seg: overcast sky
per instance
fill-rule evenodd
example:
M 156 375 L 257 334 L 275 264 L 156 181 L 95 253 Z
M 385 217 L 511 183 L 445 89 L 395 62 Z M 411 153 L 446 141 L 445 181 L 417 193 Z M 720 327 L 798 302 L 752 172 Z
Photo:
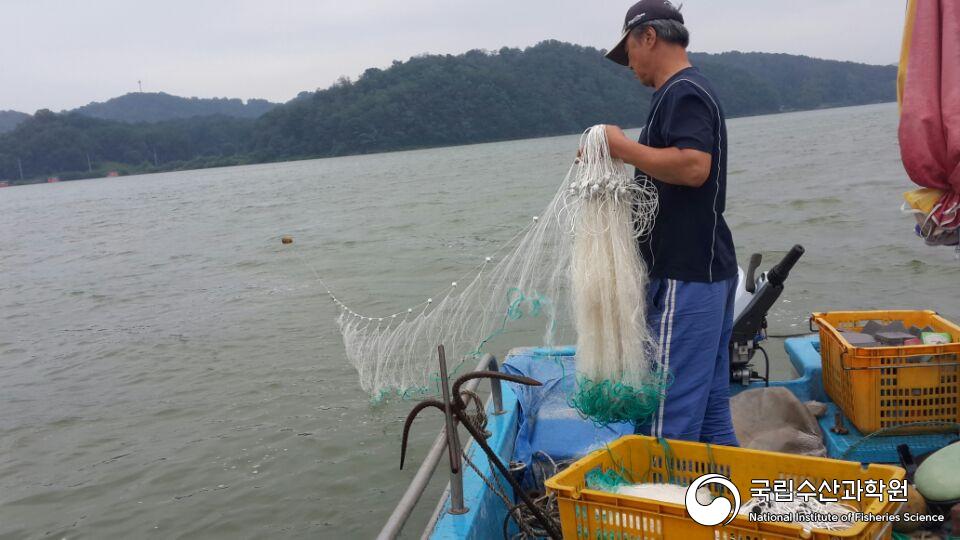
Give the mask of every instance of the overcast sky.
M 608 49 L 617 38 L 629 0 L 272 0 L 74 0 L 0 0 L 0 26 L 3 36 L 0 52 L 0 108 L 32 112 L 40 108 L 66 109 L 136 91 L 138 79 L 143 81 L 143 91 L 162 91 L 181 96 L 260 98 L 286 102 L 300 91 L 326 87 L 342 75 L 354 78 L 368 67 L 386 67 L 393 61 L 424 53 L 459 53 L 475 48 L 526 47 L 548 38 Z M 889 65 L 898 59 L 906 0 L 687 0 L 682 10 L 692 34 L 691 51 L 721 52 L 729 50 L 779 52 Z

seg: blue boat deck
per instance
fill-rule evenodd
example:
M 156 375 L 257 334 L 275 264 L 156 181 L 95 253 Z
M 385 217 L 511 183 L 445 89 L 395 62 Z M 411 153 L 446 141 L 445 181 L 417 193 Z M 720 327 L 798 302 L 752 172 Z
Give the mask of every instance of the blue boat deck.
M 903 436 L 866 437 L 844 417 L 843 425 L 849 433 L 843 435 L 832 432 L 835 422 L 835 417 L 839 409 L 827 396 L 823 386 L 819 339 L 817 335 L 786 339 L 785 347 L 793 367 L 800 376 L 794 380 L 770 382 L 770 386 L 782 386 L 787 388 L 802 401 L 816 400 L 827 404 L 827 413 L 818 419 L 820 425 L 829 457 L 865 463 L 898 463 L 897 445 L 907 443 L 914 456 L 939 449 L 956 440 L 954 434 L 922 434 Z M 759 383 L 750 387 L 763 386 Z M 736 393 L 735 387 L 731 387 L 732 392 Z
M 898 463 L 896 447 L 906 442 L 915 456 L 941 448 L 956 439 L 953 434 L 930 434 L 903 436 L 866 437 L 845 419 L 844 424 L 849 433 L 842 435 L 832 432 L 838 408 L 827 396 L 823 386 L 818 336 L 810 335 L 785 340 L 785 348 L 798 377 L 791 380 L 770 382 L 770 386 L 786 387 L 802 401 L 819 401 L 827 404 L 827 413 L 819 419 L 829 457 L 867 463 Z M 466 514 L 454 515 L 449 513 L 449 500 L 444 501 L 443 510 L 429 538 L 434 539 L 478 539 L 500 537 L 507 510 L 496 494 L 486 486 L 485 481 L 471 468 L 466 466 L 463 475 L 465 505 L 469 510 Z M 498 417 L 488 410 L 489 420 L 487 429 L 493 433 L 488 441 L 504 463 L 509 463 L 513 454 L 520 411 L 517 397 L 507 384 L 503 386 L 503 406 L 506 412 Z M 525 347 L 511 350 L 506 361 L 515 356 L 571 356 L 576 353 L 572 347 L 550 349 Z M 472 443 L 466 452 L 485 477 L 492 478 L 492 468 L 478 446 Z M 731 386 L 731 393 L 735 394 L 745 389 L 762 387 L 764 383 L 755 383 L 749 386 Z M 504 480 L 500 482 L 509 493 L 510 487 Z

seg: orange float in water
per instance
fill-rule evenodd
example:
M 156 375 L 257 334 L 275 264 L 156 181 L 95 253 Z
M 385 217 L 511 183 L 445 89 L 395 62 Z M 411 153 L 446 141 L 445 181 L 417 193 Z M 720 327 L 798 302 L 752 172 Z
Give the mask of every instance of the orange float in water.
M 293 237 L 291 236 L 284 236 L 281 238 L 282 244 L 289 244 L 293 243 Z

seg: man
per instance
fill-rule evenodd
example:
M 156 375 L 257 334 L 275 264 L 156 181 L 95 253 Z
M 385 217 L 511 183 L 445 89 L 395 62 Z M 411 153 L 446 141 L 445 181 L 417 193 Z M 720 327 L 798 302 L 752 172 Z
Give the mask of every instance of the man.
M 640 240 L 640 250 L 651 277 L 647 297 L 648 323 L 659 345 L 659 364 L 673 376 L 658 409 L 650 420 L 637 428 L 640 434 L 738 446 L 729 409 L 729 345 L 738 268 L 731 233 L 723 218 L 725 204 L 727 143 L 723 110 L 708 80 L 689 62 L 686 49 L 690 38 L 680 11 L 666 0 L 642 0 L 628 10 L 620 40 L 605 57 L 630 68 L 644 85 L 654 88 L 649 116 L 637 143 L 627 138 L 619 127 L 608 125 L 606 131 L 611 155 L 635 166 L 638 182 L 652 181 L 658 190 L 659 209 L 651 235 Z

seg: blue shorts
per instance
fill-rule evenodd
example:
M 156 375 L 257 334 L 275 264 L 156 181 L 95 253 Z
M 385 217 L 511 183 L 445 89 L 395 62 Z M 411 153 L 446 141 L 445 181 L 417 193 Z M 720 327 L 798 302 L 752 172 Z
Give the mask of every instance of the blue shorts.
M 722 445 L 739 446 L 734 430 L 729 405 L 729 343 L 732 331 L 734 302 L 737 281 L 736 277 L 716 283 L 686 282 L 662 278 L 651 278 L 647 293 L 647 321 L 653 337 L 659 344 L 659 364 L 669 370 L 672 378 L 659 407 L 648 421 L 637 426 L 637 433 L 659 437 L 705 442 Z

